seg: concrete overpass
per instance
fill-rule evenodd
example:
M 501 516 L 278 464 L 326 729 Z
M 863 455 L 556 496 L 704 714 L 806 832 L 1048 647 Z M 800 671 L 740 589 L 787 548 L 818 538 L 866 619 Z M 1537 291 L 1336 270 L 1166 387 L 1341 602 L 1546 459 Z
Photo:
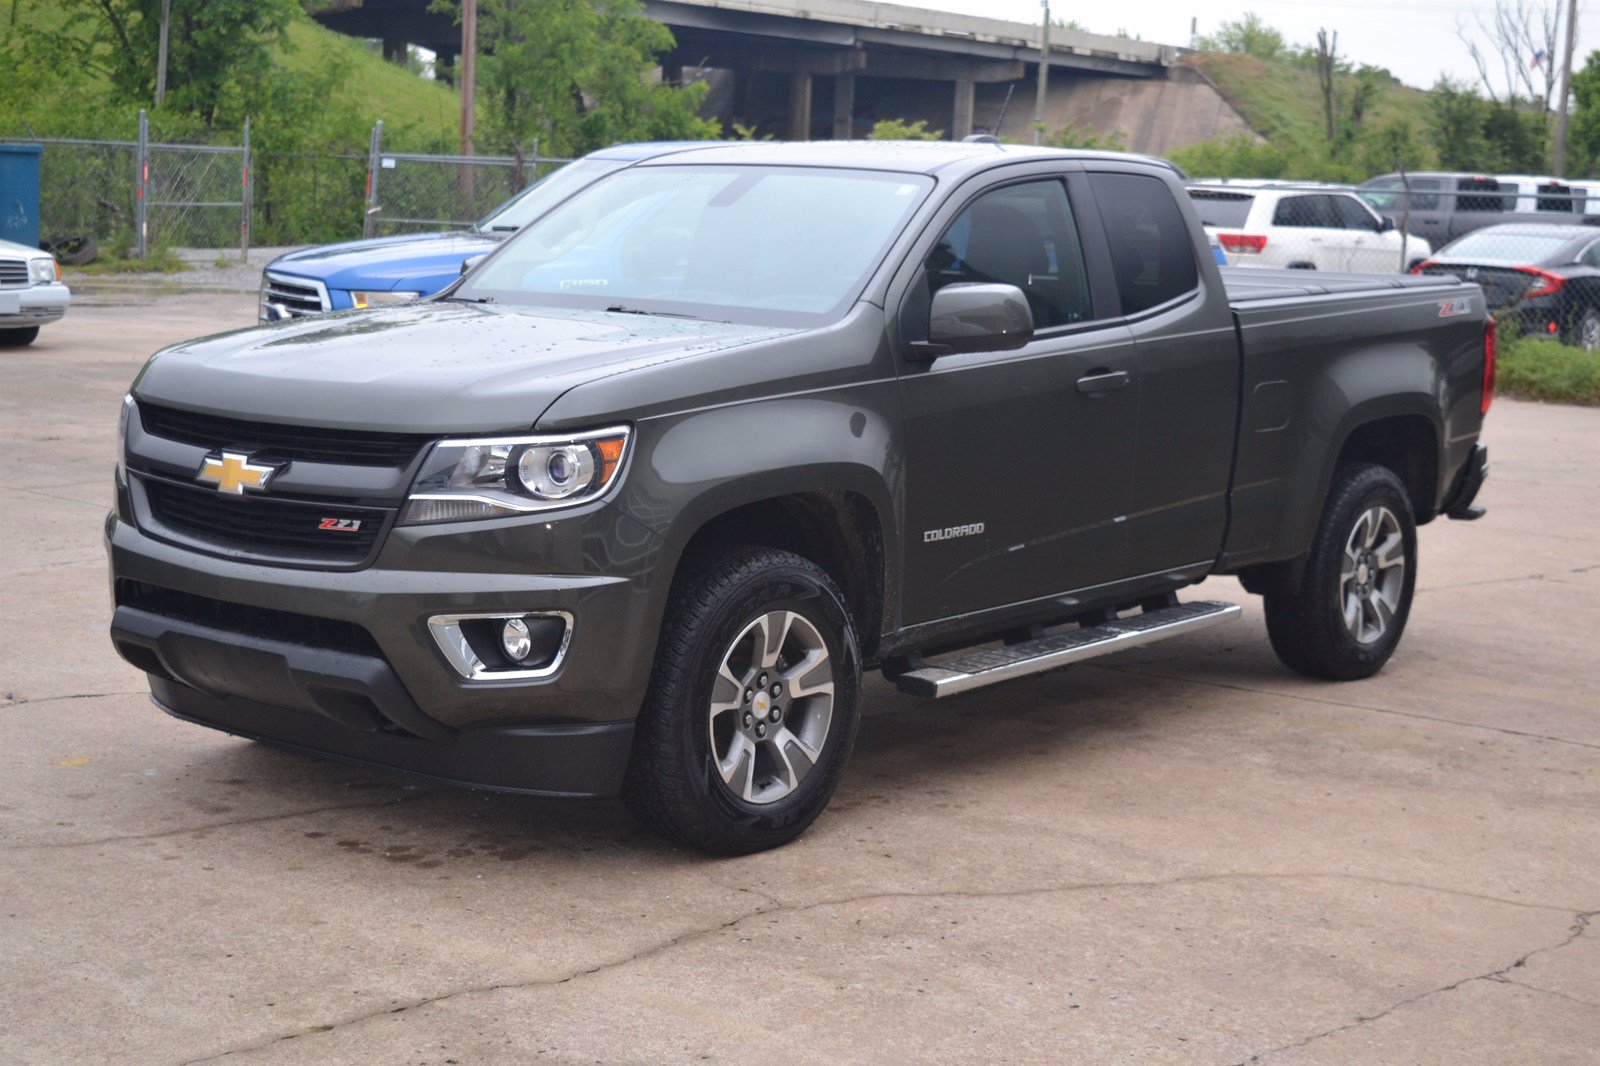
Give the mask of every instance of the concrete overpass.
M 710 111 L 726 122 L 742 122 L 767 134 L 797 139 L 862 137 L 879 117 L 921 118 L 956 140 L 978 129 L 999 132 L 1002 111 L 1007 133 L 1030 131 L 1033 111 L 1032 86 L 1040 60 L 1039 25 L 860 0 L 644 0 L 645 14 L 671 28 L 678 44 L 663 60 L 663 77 L 670 80 L 705 78 L 713 83 Z M 399 59 L 407 43 L 435 50 L 444 66 L 452 64 L 459 50 L 459 31 L 449 18 L 429 11 L 429 0 L 328 0 L 311 12 L 320 23 L 341 32 L 384 41 L 385 54 Z M 1179 51 L 1173 47 L 1110 36 L 1053 30 L 1048 62 L 1058 92 L 1086 79 L 1094 82 L 1165 79 Z M 980 121 L 979 97 L 988 102 Z

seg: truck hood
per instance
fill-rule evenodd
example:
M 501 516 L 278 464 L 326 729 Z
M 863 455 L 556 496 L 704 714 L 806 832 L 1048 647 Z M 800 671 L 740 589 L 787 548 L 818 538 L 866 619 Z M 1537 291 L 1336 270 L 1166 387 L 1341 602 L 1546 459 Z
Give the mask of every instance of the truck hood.
M 132 386 L 136 399 L 212 414 L 268 422 L 411 433 L 473 433 L 521 430 L 533 426 L 554 400 L 574 386 L 650 366 L 687 359 L 783 336 L 795 330 L 615 313 L 430 301 L 382 309 L 314 316 L 189 341 L 161 351 L 149 360 Z
M 386 290 L 415 287 L 418 279 L 431 279 L 438 275 L 452 281 L 459 274 L 461 263 L 472 256 L 487 253 L 497 246 L 503 235 L 456 232 L 385 237 L 305 249 L 280 256 L 267 266 L 268 270 L 321 281 L 330 289 Z

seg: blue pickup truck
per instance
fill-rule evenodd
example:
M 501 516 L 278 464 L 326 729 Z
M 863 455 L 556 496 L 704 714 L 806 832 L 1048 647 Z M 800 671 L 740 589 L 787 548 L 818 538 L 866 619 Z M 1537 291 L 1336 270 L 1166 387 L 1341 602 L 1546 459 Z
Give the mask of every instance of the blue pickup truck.
M 438 292 L 460 276 L 464 262 L 493 250 L 500 241 L 582 188 L 615 171 L 649 159 L 690 149 L 703 149 L 716 142 L 634 142 L 592 152 L 530 186 L 466 230 L 389 236 L 296 250 L 275 259 L 265 267 L 260 288 L 259 320 L 267 322 L 337 311 L 405 302 Z

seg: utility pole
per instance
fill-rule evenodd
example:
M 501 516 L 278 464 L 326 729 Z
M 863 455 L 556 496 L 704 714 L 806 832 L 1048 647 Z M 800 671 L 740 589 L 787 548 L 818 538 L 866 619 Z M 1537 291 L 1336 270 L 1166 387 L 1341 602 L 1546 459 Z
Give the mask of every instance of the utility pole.
M 1038 68 L 1036 106 L 1034 120 L 1034 145 L 1039 145 L 1042 141 L 1048 82 L 1048 72 L 1050 48 L 1050 20 L 1049 0 L 1041 0 L 1043 14 L 1039 63 Z
M 463 0 L 462 15 L 462 34 L 460 74 L 462 103 L 461 120 L 461 150 L 463 155 L 474 155 L 473 141 L 475 121 L 475 74 L 477 43 L 477 0 Z
M 1567 25 L 1567 36 L 1562 67 L 1560 95 L 1557 119 L 1556 141 L 1553 156 L 1553 171 L 1557 177 L 1565 176 L 1565 170 L 1570 96 L 1571 90 L 1571 70 L 1576 36 L 1577 0 L 1568 0 Z
M 159 31 L 158 66 L 155 96 L 155 104 L 158 108 L 163 105 L 166 87 L 168 60 L 168 50 L 171 0 L 163 0 Z

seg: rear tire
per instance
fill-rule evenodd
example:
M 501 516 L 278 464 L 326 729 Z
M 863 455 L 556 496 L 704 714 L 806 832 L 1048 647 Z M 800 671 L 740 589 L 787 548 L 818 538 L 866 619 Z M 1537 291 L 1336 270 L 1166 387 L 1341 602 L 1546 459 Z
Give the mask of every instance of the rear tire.
M 1294 594 L 1267 594 L 1264 599 L 1267 628 L 1274 651 L 1285 665 L 1306 676 L 1335 680 L 1352 680 L 1373 676 L 1389 659 L 1399 642 L 1409 614 L 1416 577 L 1416 526 L 1409 499 L 1398 477 L 1386 467 L 1368 464 L 1343 464 L 1337 469 L 1314 540 L 1300 590 Z
M 0 348 L 13 347 L 23 347 L 31 344 L 37 337 L 41 328 L 36 326 L 22 329 L 0 329 Z
M 853 747 L 859 718 L 860 663 L 856 640 L 843 596 L 824 570 L 792 552 L 743 547 L 685 573 L 671 598 L 623 789 L 624 802 L 650 827 L 668 838 L 717 854 L 744 854 L 778 846 L 797 838 L 825 808 Z
M 1591 308 L 1584 311 L 1579 320 L 1570 343 L 1587 351 L 1600 351 L 1600 311 Z

